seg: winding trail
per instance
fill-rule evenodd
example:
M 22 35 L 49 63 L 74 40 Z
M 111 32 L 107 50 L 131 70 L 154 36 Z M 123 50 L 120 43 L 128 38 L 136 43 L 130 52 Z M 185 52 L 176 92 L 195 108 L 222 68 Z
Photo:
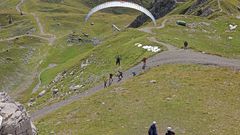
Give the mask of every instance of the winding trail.
M 26 0 L 19 0 L 21 1 L 17 4 L 16 8 L 17 12 L 21 13 L 22 12 L 21 8 L 20 8 L 25 1 Z
M 33 37 L 45 40 L 49 40 L 49 38 L 40 36 L 39 35 L 27 34 L 23 34 L 25 35 L 21 35 L 7 38 L 3 39 L 0 39 L 0 42 L 7 41 L 15 40 L 15 39 L 23 37 Z
M 29 13 L 31 14 L 22 11 L 21 8 L 22 5 L 24 4 L 25 0 L 20 0 L 20 2 L 16 5 L 16 9 L 18 13 L 22 14 L 31 15 L 33 16 L 38 26 L 38 28 L 40 31 L 40 35 L 27 34 L 11 37 L 3 39 L 0 39 L 0 42 L 14 40 L 17 38 L 26 37 L 34 37 L 39 38 L 45 40 L 47 40 L 51 46 L 54 43 L 57 38 L 56 39 L 56 35 L 47 33 L 44 32 L 44 28 L 40 21 L 38 16 L 34 13 Z
M 152 57 L 148 59 L 147 68 L 146 70 L 162 65 L 167 64 L 195 64 L 208 65 L 212 65 L 231 68 L 235 70 L 240 70 L 240 60 L 234 59 L 229 59 L 217 56 L 206 54 L 205 54 L 191 50 L 185 50 L 179 49 L 169 44 L 159 41 L 154 37 L 150 37 L 149 40 L 158 44 L 165 46 L 168 50 L 164 52 L 159 53 Z M 103 89 L 103 85 L 98 85 L 86 91 L 76 95 L 74 95 L 64 100 L 45 107 L 31 114 L 31 118 L 34 120 L 38 119 L 56 110 L 73 102 L 83 98 L 91 95 Z M 23 35 L 12 37 L 5 39 L 0 39 L 0 41 L 6 41 L 13 40 L 17 38 L 25 36 L 36 37 L 46 40 L 51 44 L 53 44 L 56 39 L 56 36 L 52 34 L 48 34 L 44 32 L 44 28 L 40 21 L 38 16 L 34 13 L 29 13 L 33 16 L 37 23 L 40 31 L 41 36 L 33 35 Z M 124 72 L 124 77 L 122 81 L 129 80 L 127 79 L 132 78 L 132 73 L 133 71 L 139 74 L 146 71 L 141 69 L 142 65 L 141 63 L 140 63 L 135 66 Z M 151 31 L 154 29 L 160 29 L 164 28 L 166 23 L 169 20 L 165 19 L 159 27 L 147 27 L 139 29 L 139 31 L 145 32 L 153 35 L 156 34 Z M 39 77 L 38 75 L 39 80 L 38 84 L 33 91 L 36 91 L 39 87 L 41 83 L 40 76 L 42 72 L 46 70 L 55 66 L 56 65 L 50 65 L 49 67 L 40 72 Z M 23 13 L 20 8 L 22 4 L 23 4 L 25 0 L 20 0 L 20 3 L 16 6 L 16 10 L 20 13 Z M 222 10 L 220 0 L 218 0 L 218 6 L 222 13 Z M 119 83 L 115 79 L 113 84 Z M 49 38 L 47 37 L 41 37 L 44 36 L 49 36 Z
M 223 7 L 222 9 L 220 0 L 217 0 L 218 4 L 218 9 L 219 7 L 220 12 L 223 12 Z
M 148 63 L 147 64 L 148 66 L 146 70 L 155 67 L 166 64 L 195 64 L 208 65 L 212 65 L 231 68 L 235 70 L 240 70 L 240 60 L 234 59 L 229 59 L 217 56 L 206 54 L 205 54 L 191 50 L 187 50 L 179 49 L 169 44 L 163 42 L 157 41 L 154 37 L 150 37 L 149 40 L 158 44 L 160 44 L 168 48 L 168 51 L 163 52 L 159 53 L 152 57 L 148 59 Z M 103 89 L 103 85 L 99 85 L 97 86 L 92 88 L 82 93 L 75 95 L 72 96 L 67 99 L 43 108 L 31 114 L 31 119 L 35 120 L 44 116 L 56 110 L 73 102 L 83 98 L 91 95 Z M 139 64 L 135 66 L 124 72 L 124 76 L 123 81 L 132 78 L 132 73 L 133 71 L 137 73 L 138 74 L 143 72 L 145 72 L 141 69 L 142 65 L 140 62 Z M 115 79 L 113 84 L 119 83 Z
M 57 64 L 49 64 L 47 68 L 43 69 L 38 75 L 38 83 L 34 88 L 32 91 L 32 93 L 38 92 L 37 91 L 41 85 L 42 83 L 41 78 L 41 74 L 47 70 L 53 68 L 57 66 Z
M 137 30 L 150 34 L 156 34 L 151 31 L 154 29 L 163 29 L 164 28 L 166 23 L 168 20 L 169 19 L 165 19 L 165 21 L 164 19 L 160 26 L 156 27 L 144 27 Z
M 34 13 L 31 13 L 31 14 L 35 19 L 38 25 L 40 32 L 41 35 L 45 36 L 49 36 L 48 41 L 51 45 L 55 42 L 56 38 L 56 36 L 52 34 L 49 34 L 44 32 L 44 28 L 40 21 L 38 16 Z

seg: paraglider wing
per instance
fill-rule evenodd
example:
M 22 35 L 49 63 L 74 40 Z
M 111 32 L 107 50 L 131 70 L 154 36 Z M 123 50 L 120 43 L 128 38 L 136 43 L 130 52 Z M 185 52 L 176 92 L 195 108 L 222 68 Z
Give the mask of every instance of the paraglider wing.
M 122 7 L 131 8 L 142 12 L 152 19 L 153 22 L 156 27 L 156 21 L 153 15 L 145 8 L 137 4 L 129 2 L 121 1 L 110 1 L 112 2 L 107 2 L 99 5 L 95 7 L 92 9 L 91 10 L 87 15 L 85 19 L 85 22 L 88 21 L 88 20 L 92 14 L 93 14 L 98 11 L 106 8 L 115 7 Z

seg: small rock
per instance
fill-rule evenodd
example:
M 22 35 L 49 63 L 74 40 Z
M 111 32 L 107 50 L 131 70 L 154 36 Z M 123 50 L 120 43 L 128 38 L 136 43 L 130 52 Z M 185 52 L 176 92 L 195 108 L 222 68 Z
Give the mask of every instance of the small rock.
M 155 80 L 151 80 L 150 83 L 157 83 L 157 81 Z
M 57 89 L 53 89 L 52 91 L 53 95 L 55 95 L 60 91 Z
M 34 102 L 35 100 L 35 98 L 30 98 L 29 102 Z
M 70 86 L 69 89 L 75 91 L 83 87 L 83 85 L 78 85 L 74 86 Z
M 230 23 L 229 28 L 231 31 L 235 30 L 238 26 L 239 25 L 235 25 L 231 24 Z
M 168 101 L 172 100 L 173 99 L 169 97 L 165 99 L 167 100 Z
M 45 95 L 46 91 L 47 90 L 44 90 L 40 92 L 38 96 L 41 97 Z
M 73 70 L 70 74 L 70 75 L 74 75 L 74 71 Z

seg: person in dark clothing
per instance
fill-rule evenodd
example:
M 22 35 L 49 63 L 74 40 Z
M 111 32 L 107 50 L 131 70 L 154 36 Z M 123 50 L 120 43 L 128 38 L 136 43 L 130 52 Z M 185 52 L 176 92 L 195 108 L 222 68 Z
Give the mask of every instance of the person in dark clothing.
M 117 55 L 116 58 L 116 65 L 120 66 L 121 64 L 121 59 L 120 55 Z
M 184 43 L 184 49 L 187 49 L 188 47 L 188 42 L 186 40 Z
M 171 127 L 169 127 L 168 126 L 167 131 L 165 135 L 175 135 L 175 133 L 173 132 Z
M 124 72 L 118 71 L 118 76 L 117 74 L 118 78 L 118 81 L 121 81 L 123 77 L 123 73 Z
M 105 75 L 103 78 L 104 84 L 104 88 L 108 87 L 107 86 L 107 77 Z
M 110 73 L 109 76 L 109 86 L 112 84 L 113 80 L 113 74 Z
M 144 70 L 146 68 L 146 64 L 147 58 L 144 57 L 142 60 L 143 64 L 142 69 Z
M 153 123 L 150 127 L 148 131 L 148 135 L 158 135 L 157 131 L 156 122 L 154 120 Z

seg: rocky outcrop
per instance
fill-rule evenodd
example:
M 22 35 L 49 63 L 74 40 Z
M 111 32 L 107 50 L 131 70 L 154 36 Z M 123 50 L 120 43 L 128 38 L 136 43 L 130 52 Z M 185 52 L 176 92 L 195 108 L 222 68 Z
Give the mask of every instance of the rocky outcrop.
M 153 15 L 155 18 L 156 19 L 157 19 L 164 16 L 170 12 L 174 9 L 176 5 L 176 1 L 174 0 L 155 0 L 155 1 L 152 5 L 150 9 L 150 11 Z M 130 27 L 135 28 L 139 27 L 147 21 L 149 20 L 149 17 L 144 14 L 142 14 L 136 18 L 129 26 Z
M 200 16 L 205 17 L 209 16 L 210 15 L 214 12 L 212 8 L 210 7 L 208 7 L 206 8 L 202 10 L 201 9 L 202 13 L 201 12 Z
M 196 15 L 201 16 L 201 15 L 204 16 L 206 16 L 201 14 L 203 14 L 203 10 L 205 11 L 206 10 L 210 11 L 208 10 L 211 8 L 207 7 L 207 9 L 202 9 L 204 10 L 198 8 L 202 7 L 201 6 L 207 2 L 209 1 L 207 0 L 198 0 L 194 3 L 193 3 L 191 7 L 189 7 L 185 14 L 188 14 L 186 15 L 191 14 L 197 11 Z M 205 12 L 204 14 L 206 14 Z
M 0 134 L 3 135 L 10 135 L 8 134 L 15 135 L 37 135 L 37 132 L 35 127 L 31 121 L 29 115 L 21 104 L 13 101 L 6 93 L 0 92 Z

